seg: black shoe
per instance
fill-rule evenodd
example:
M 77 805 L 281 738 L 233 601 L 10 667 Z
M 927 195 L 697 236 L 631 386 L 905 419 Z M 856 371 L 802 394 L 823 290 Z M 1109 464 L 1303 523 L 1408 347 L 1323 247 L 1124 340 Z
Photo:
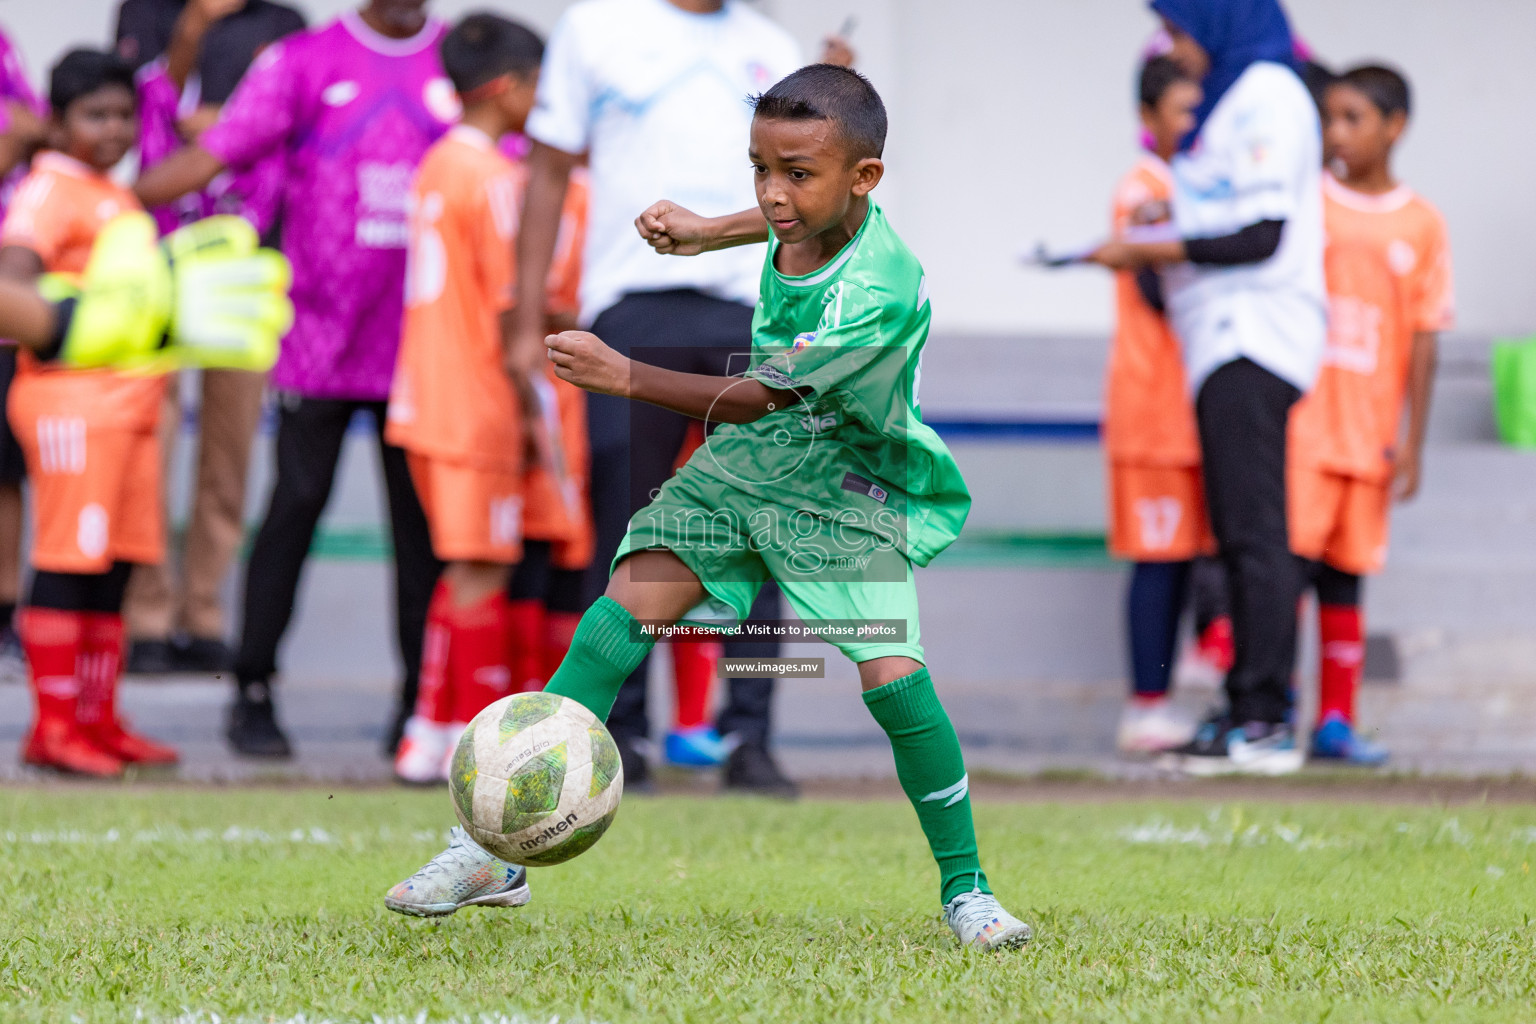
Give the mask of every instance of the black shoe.
M 1289 724 L 1257 721 L 1237 722 L 1227 713 L 1214 714 L 1203 723 L 1190 743 L 1165 755 L 1164 766 L 1194 776 L 1209 776 L 1237 774 L 1271 776 L 1291 774 L 1300 770 L 1304 762 L 1304 753 L 1297 745 L 1294 731 Z
M 214 674 L 230 671 L 233 663 L 233 655 L 223 639 L 206 637 L 190 637 L 186 641 L 176 644 L 174 648 L 175 669 L 181 673 Z
M 723 787 L 728 790 L 792 799 L 798 796 L 798 786 L 782 772 L 764 742 L 743 742 L 733 750 L 724 766 Z
M 171 674 L 177 671 L 177 662 L 174 648 L 168 640 L 152 639 L 141 639 L 132 641 L 129 651 L 125 671 L 130 674 L 159 675 Z
M 277 724 L 270 692 L 266 684 L 255 683 L 242 688 L 229 710 L 226 732 L 227 739 L 236 752 L 250 756 L 280 759 L 292 757 L 291 745 Z
M 642 793 L 651 792 L 654 787 L 648 763 L 641 752 L 635 739 L 621 734 L 613 737 L 619 752 L 624 780 L 624 791 Z

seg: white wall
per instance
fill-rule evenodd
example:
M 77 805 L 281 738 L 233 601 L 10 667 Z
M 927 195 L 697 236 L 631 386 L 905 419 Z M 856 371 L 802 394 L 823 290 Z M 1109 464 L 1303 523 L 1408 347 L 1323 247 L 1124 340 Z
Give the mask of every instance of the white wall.
M 1101 331 L 1109 323 L 1107 283 L 1091 270 L 1052 275 L 1019 269 L 1013 259 L 1020 246 L 1041 239 L 1063 245 L 1088 240 L 1102 230 L 1113 181 L 1135 157 L 1131 86 L 1134 58 L 1154 24 L 1139 0 L 759 0 L 814 52 L 817 39 L 854 13 L 862 66 L 883 92 L 891 111 L 890 173 L 879 195 L 929 269 L 937 326 L 944 330 L 1018 332 Z M 1415 124 L 1401 151 L 1401 175 L 1441 206 L 1450 223 L 1457 265 L 1462 330 L 1481 334 L 1536 330 L 1536 201 L 1527 180 L 1536 167 L 1536 139 L 1527 105 L 1536 92 L 1536 4 L 1528 0 L 1288 0 L 1293 22 L 1323 59 L 1335 65 L 1381 57 L 1402 65 L 1414 81 L 1419 101 Z M 0 15 L 38 76 L 66 44 L 105 42 L 116 0 L 0 0 Z M 436 0 L 435 9 L 450 16 L 475 7 L 502 10 L 548 29 L 566 0 Z M 296 4 L 318 19 L 349 6 L 349 0 L 299 0 Z

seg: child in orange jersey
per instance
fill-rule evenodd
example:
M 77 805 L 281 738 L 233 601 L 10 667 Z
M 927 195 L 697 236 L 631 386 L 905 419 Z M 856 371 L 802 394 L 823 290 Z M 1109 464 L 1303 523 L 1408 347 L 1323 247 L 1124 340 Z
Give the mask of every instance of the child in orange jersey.
M 1179 714 L 1167 700 L 1181 614 L 1185 603 L 1191 559 L 1212 549 L 1201 480 L 1200 447 L 1179 344 L 1161 312 L 1154 274 L 1140 281 L 1132 270 L 1116 273 L 1116 328 L 1109 360 L 1103 437 L 1109 472 L 1109 543 L 1112 554 L 1135 562 L 1126 604 L 1133 689 L 1118 727 L 1117 746 L 1126 753 L 1153 753 L 1182 745 L 1192 736 L 1196 723 Z M 1153 148 L 1121 182 L 1115 193 L 1114 235 L 1169 221 L 1172 181 L 1166 162 L 1193 124 L 1192 110 L 1200 103 L 1201 90 L 1166 56 L 1148 60 L 1140 77 L 1140 114 Z
M 454 744 L 465 723 L 487 704 L 512 690 L 511 629 L 506 591 L 512 567 L 522 558 L 528 447 L 542 434 L 536 383 L 544 367 L 516 363 L 506 343 L 514 280 L 513 247 L 519 210 L 517 168 L 498 148 L 499 137 L 521 128 L 532 107 L 543 42 L 523 26 L 489 14 L 465 18 L 442 41 L 443 63 L 465 106 L 460 122 L 425 154 L 413 183 L 404 329 L 388 410 L 387 439 L 407 451 L 412 477 L 428 519 L 434 552 L 446 565 L 428 611 L 419 697 L 397 753 L 394 771 L 403 782 L 426 783 L 445 779 Z
M 525 476 L 525 558 L 514 572 L 508 593 L 512 635 L 513 690 L 523 692 L 542 689 L 564 657 L 584 608 L 584 582 L 595 548 L 588 489 L 589 446 L 587 437 L 585 392 L 554 376 L 551 363 L 533 378 L 546 445 Z M 566 193 L 555 252 L 547 279 L 546 304 L 551 331 L 575 328 L 588 207 L 587 176 L 578 169 L 572 176 Z M 516 162 L 516 204 L 521 210 L 527 178 L 525 164 Z
M 33 728 L 22 755 L 27 763 L 96 776 L 115 776 L 131 763 L 175 763 L 176 751 L 127 731 L 116 710 L 116 691 L 124 644 L 121 604 L 131 565 L 157 563 L 164 555 L 157 424 L 164 378 L 46 368 L 23 352 L 8 401 L 8 419 L 23 449 L 34 498 L 35 528 L 30 559 L 36 571 L 21 623 L 36 708 Z M 67 54 L 52 70 L 50 88 L 52 150 L 40 154 L 14 197 L 0 229 L 0 277 L 30 281 L 44 272 L 81 273 L 98 231 L 118 213 L 139 208 L 132 194 L 106 176 L 136 142 L 138 127 L 133 71 L 111 54 L 80 49 Z
M 1391 175 L 1391 153 L 1408 123 L 1410 100 L 1408 84 L 1399 73 L 1384 67 L 1362 66 L 1342 74 L 1325 92 L 1325 141 L 1334 176 L 1324 178 L 1326 236 L 1325 265 L 1330 305 L 1328 342 L 1317 386 L 1292 411 L 1289 480 L 1292 549 L 1314 563 L 1312 577 L 1319 603 L 1321 657 L 1319 715 L 1311 752 L 1313 757 L 1367 764 L 1384 762 L 1388 752 L 1354 733 L 1354 705 L 1364 660 L 1360 576 L 1380 570 L 1385 560 L 1390 502 L 1411 498 L 1418 489 L 1439 332 L 1451 325 L 1453 292 L 1446 227 L 1438 211 Z

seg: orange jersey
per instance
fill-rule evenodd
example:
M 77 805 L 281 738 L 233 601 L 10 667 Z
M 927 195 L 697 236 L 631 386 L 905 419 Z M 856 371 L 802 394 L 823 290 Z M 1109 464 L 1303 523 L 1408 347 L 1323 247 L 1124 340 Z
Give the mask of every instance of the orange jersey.
M 1436 332 L 1452 326 L 1453 288 L 1446 226 L 1438 210 L 1403 185 L 1384 195 L 1365 195 L 1325 177 L 1325 270 L 1330 301 L 1328 341 L 1316 387 L 1293 409 L 1290 441 L 1293 462 L 1367 480 L 1387 480 L 1391 475 L 1403 409 L 1413 338 L 1418 332 Z
M 1199 442 L 1180 346 L 1166 319 L 1145 301 L 1131 272 L 1116 273 L 1116 326 L 1109 361 L 1103 437 L 1107 456 L 1114 462 L 1175 466 L 1199 465 Z M 1166 220 L 1174 186 L 1166 163 L 1148 155 L 1118 184 L 1113 209 L 1113 230 L 1116 237 L 1124 233 L 1138 210 L 1148 213 L 1163 208 L 1153 215 Z
M 412 189 L 411 243 L 403 334 L 389 405 L 388 437 L 392 443 L 437 458 L 512 470 L 522 468 L 524 447 L 517 398 L 503 370 L 500 316 L 513 307 L 515 280 L 514 246 L 526 177 L 525 169 L 502 154 L 484 134 L 461 124 L 431 148 L 421 162 Z M 551 276 L 550 312 L 575 308 L 580 266 L 581 226 L 585 218 L 585 188 L 576 185 L 568 194 L 565 219 L 570 222 L 572 205 L 580 203 L 580 223 L 563 223 Z
M 519 471 L 522 465 L 523 441 L 515 392 L 502 368 L 501 315 L 512 307 L 514 237 L 518 210 L 513 180 L 516 168 L 484 134 L 460 125 L 431 147 L 418 167 L 411 194 L 410 246 L 404 326 L 388 412 L 388 440 L 408 449 L 442 459 Z
M 78 274 L 84 270 L 97 235 L 107 222 L 122 212 L 141 208 L 132 193 L 79 161 L 54 151 L 40 154 L 13 197 L 0 230 L 0 246 L 20 246 L 36 252 L 47 272 Z M 153 430 L 157 422 L 165 378 L 123 375 L 110 371 L 70 371 L 42 366 L 25 351 L 19 355 L 16 386 L 30 390 L 33 403 L 58 415 L 80 416 L 90 423 Z

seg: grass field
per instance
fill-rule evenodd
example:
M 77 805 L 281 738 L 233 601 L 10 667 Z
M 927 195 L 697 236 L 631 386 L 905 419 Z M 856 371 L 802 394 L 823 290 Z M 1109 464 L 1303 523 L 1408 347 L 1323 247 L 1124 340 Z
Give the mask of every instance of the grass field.
M 466 911 L 440 924 L 403 919 L 383 910 L 381 892 L 439 849 L 448 805 L 443 793 L 314 790 L 76 789 L 65 787 L 0 791 L 0 1020 L 9 1021 L 219 1021 L 764 1021 L 1530 1021 L 1536 1013 L 1536 807 L 1477 805 L 1449 809 L 1348 803 L 1182 802 L 982 803 L 978 809 L 984 860 L 1004 901 L 1036 926 L 1037 941 L 1022 954 L 961 953 L 937 919 L 934 875 L 909 808 L 898 802 L 769 803 L 677 797 L 627 800 L 614 829 L 589 855 L 533 874 L 534 904 L 517 911 Z

